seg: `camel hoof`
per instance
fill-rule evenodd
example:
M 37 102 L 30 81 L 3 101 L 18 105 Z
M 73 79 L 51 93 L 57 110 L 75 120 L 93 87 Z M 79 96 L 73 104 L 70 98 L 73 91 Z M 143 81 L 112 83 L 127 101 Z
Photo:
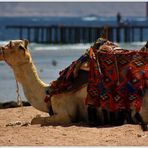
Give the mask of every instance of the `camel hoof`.
M 11 126 L 29 126 L 30 124 L 30 122 L 26 121 L 17 121 L 13 123 L 9 123 L 5 125 L 6 127 Z
M 142 125 L 141 126 L 143 131 L 148 131 L 148 125 L 146 124 Z
M 6 127 L 11 126 L 17 126 L 22 124 L 22 122 L 21 121 L 17 121 L 13 123 L 10 123 L 6 124 Z
M 44 122 L 44 118 L 42 117 L 36 117 L 32 119 L 31 124 L 32 125 L 39 124 L 43 124 Z

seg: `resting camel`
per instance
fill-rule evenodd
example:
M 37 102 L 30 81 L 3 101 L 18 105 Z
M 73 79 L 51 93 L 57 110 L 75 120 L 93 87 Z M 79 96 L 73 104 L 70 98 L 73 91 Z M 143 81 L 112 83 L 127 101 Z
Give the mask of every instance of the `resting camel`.
M 28 41 L 26 40 L 12 40 L 6 45 L 0 48 L 0 61 L 5 61 L 12 69 L 14 73 L 16 80 L 22 85 L 24 93 L 30 104 L 37 109 L 44 112 L 49 112 L 49 106 L 53 106 L 52 107 L 53 114 L 51 116 L 43 117 L 36 117 L 32 119 L 31 124 L 53 125 L 56 124 L 68 124 L 73 122 L 80 121 L 88 122 L 87 104 L 86 106 L 85 103 L 85 99 L 87 96 L 87 79 L 86 82 L 82 86 L 77 88 L 77 89 L 62 93 L 53 95 L 47 103 L 44 100 L 46 96 L 46 92 L 49 88 L 49 84 L 45 84 L 39 77 L 35 66 L 33 63 L 31 55 L 28 49 Z M 142 107 L 140 113 L 143 119 L 146 124 L 148 123 L 148 91 L 147 89 L 143 98 L 143 102 Z M 89 70 L 87 62 L 80 67 L 80 69 L 85 70 Z M 146 51 L 148 50 L 147 46 L 141 49 L 143 50 L 141 51 Z M 98 108 L 98 114 L 100 114 L 100 110 Z

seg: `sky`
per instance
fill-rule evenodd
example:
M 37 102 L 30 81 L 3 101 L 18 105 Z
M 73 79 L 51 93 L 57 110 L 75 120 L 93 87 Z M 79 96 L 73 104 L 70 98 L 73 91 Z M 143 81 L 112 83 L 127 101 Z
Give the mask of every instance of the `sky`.
M 146 2 L 43 2 L 39 1 L 41 2 L 0 2 L 0 16 L 63 16 L 67 17 L 90 16 L 106 16 L 104 17 L 116 16 L 117 13 L 120 12 L 122 16 L 137 16 L 142 17 L 146 16 Z

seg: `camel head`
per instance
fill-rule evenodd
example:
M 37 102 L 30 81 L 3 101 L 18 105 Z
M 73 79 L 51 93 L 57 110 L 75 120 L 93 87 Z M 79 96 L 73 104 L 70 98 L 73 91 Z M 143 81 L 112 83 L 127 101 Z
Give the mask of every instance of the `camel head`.
M 6 45 L 2 47 L 0 47 L 0 61 L 4 61 L 9 65 L 12 67 L 15 66 L 24 65 L 22 64 L 29 63 L 31 60 L 31 58 L 29 50 L 27 49 L 28 41 L 26 40 L 13 40 L 11 41 Z

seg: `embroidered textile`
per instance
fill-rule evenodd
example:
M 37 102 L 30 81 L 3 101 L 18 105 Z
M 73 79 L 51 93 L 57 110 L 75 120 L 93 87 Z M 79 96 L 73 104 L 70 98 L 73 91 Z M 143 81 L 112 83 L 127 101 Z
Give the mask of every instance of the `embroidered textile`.
M 77 60 L 73 62 L 72 63 L 72 64 L 63 70 L 64 71 L 59 72 L 59 76 L 60 75 L 58 79 L 52 82 L 50 88 L 50 95 L 55 94 L 57 94 L 70 91 L 73 87 L 74 82 L 78 76 L 79 75 L 79 71 L 82 64 L 88 60 L 88 56 L 87 52 L 83 55 Z M 81 82 L 83 83 L 87 83 L 87 80 L 83 81 L 85 82 Z
M 86 100 L 86 104 L 89 104 L 94 105 L 97 107 L 102 107 L 102 109 L 108 108 L 111 111 L 115 111 L 119 109 L 131 109 L 135 108 L 137 112 L 138 110 L 139 112 L 142 102 L 142 98 L 144 94 L 144 92 L 146 88 L 146 79 L 148 79 L 148 53 L 144 52 L 143 52 L 124 50 L 120 48 L 116 45 L 111 42 L 108 41 L 102 45 L 100 45 L 99 49 L 94 49 L 90 48 L 90 69 L 89 73 L 88 86 L 87 90 L 88 94 Z
M 145 89 L 148 89 L 148 52 L 142 52 L 135 50 L 128 50 L 122 49 L 117 45 L 109 41 L 100 38 L 95 44 L 91 47 L 89 53 L 88 51 L 77 60 L 75 61 L 69 66 L 65 69 L 59 73 L 59 78 L 55 81 L 52 82 L 48 91 L 48 97 L 46 97 L 45 102 L 48 102 L 49 98 L 54 94 L 57 94 L 70 91 L 73 87 L 73 83 L 80 80 L 84 75 L 79 77 L 80 73 L 79 73 L 81 65 L 87 61 L 89 64 L 89 69 L 88 75 L 90 76 L 85 75 L 85 80 L 83 83 L 88 83 L 87 92 L 86 105 L 89 104 L 93 105 L 97 107 L 101 107 L 103 109 L 109 109 L 110 111 L 114 111 L 122 109 L 131 109 L 135 108 L 139 112 L 142 102 L 142 98 L 145 92 Z M 79 86 L 79 87 L 83 84 L 81 83 Z

